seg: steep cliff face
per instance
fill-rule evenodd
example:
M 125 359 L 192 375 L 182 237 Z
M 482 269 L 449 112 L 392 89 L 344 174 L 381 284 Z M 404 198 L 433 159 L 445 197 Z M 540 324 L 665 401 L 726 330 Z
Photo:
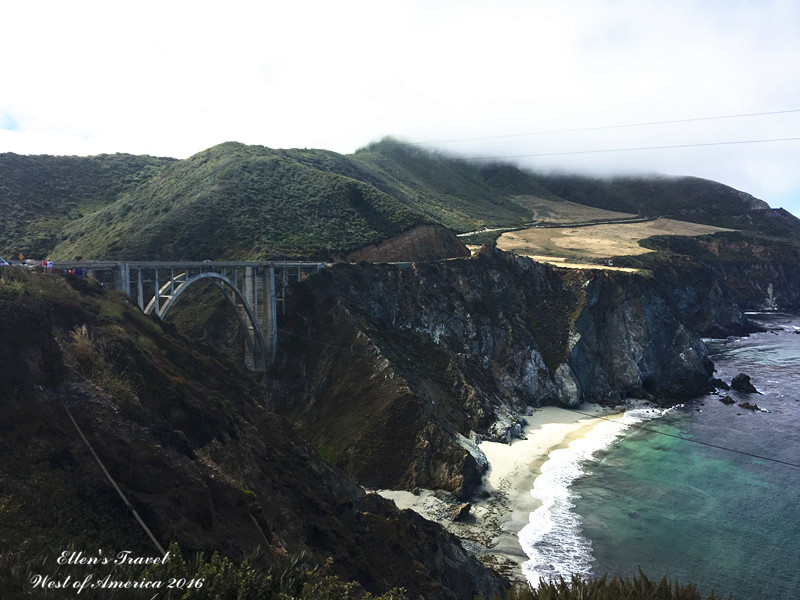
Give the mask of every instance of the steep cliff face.
M 672 401 L 697 393 L 713 369 L 702 342 L 682 324 L 654 282 L 639 276 L 598 271 L 557 270 L 524 258 L 488 249 L 472 258 L 414 264 L 406 268 L 390 265 L 337 265 L 311 278 L 294 290 L 276 367 L 275 401 L 322 453 L 367 486 L 404 488 L 437 487 L 468 497 L 482 474 L 482 453 L 468 440 L 476 435 L 501 441 L 519 435 L 526 410 L 546 402 L 573 406 L 584 400 L 611 402 L 627 396 L 654 397 Z
M 438 224 L 423 224 L 376 244 L 372 244 L 348 253 L 345 258 L 350 262 L 358 262 L 363 261 L 382 262 L 418 261 L 435 260 L 470 256 L 470 251 L 452 231 Z
M 626 263 L 651 269 L 657 281 L 671 298 L 687 324 L 695 330 L 708 335 L 742 334 L 750 328 L 742 310 L 795 310 L 800 308 L 800 247 L 796 239 L 768 238 L 732 232 L 694 238 L 668 237 L 652 238 L 646 241 L 647 246 L 659 251 L 654 256 L 626 257 Z
M 260 546 L 267 565 L 290 555 L 305 550 L 322 561 L 331 556 L 335 573 L 376 593 L 404 586 L 413 597 L 450 598 L 491 597 L 504 583 L 465 552 L 459 542 L 441 528 L 368 493 L 327 465 L 265 402 L 263 389 L 229 363 L 195 352 L 173 328 L 143 315 L 136 307 L 86 280 L 28 273 L 13 267 L 0 267 L 0 476 L 0 566 L 6 550 L 32 557 L 75 546 L 76 550 L 110 552 L 126 549 L 145 556 L 154 552 L 150 542 L 102 472 L 70 419 L 71 414 L 118 485 L 164 547 L 176 540 L 184 551 L 218 552 L 236 559 Z M 0 568 L 0 588 L 4 589 L 4 571 Z
M 650 278 L 626 277 L 623 284 L 618 277 L 602 271 L 588 282 L 586 306 L 576 321 L 575 328 L 577 340 L 572 350 L 569 365 L 581 393 L 573 400 L 614 401 L 625 396 L 663 398 L 672 401 L 694 395 L 704 389 L 713 367 L 703 342 L 684 325 L 670 307 L 670 300 Z

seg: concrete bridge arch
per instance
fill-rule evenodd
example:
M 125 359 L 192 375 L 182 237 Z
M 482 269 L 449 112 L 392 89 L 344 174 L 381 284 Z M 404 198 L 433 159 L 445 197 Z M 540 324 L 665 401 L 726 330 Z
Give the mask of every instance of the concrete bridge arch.
M 277 345 L 277 303 L 285 310 L 286 301 L 285 294 L 290 280 L 300 280 L 305 275 L 316 272 L 325 267 L 325 263 L 298 261 L 82 261 L 54 261 L 53 269 L 78 270 L 100 281 L 105 287 L 122 291 L 146 313 L 164 318 L 176 300 L 192 285 L 204 280 L 217 284 L 239 311 L 239 317 L 245 327 L 245 366 L 252 371 L 264 371 L 274 359 Z
M 262 327 L 242 291 L 225 275 L 212 271 L 201 272 L 193 276 L 189 276 L 187 271 L 172 278 L 159 289 L 144 309 L 145 314 L 155 314 L 161 319 L 165 319 L 170 309 L 180 295 L 191 286 L 200 281 L 211 281 L 215 283 L 237 310 L 240 319 L 245 327 L 245 358 L 246 366 L 252 370 L 263 371 L 274 356 L 274 343 L 268 343 L 262 333 Z M 165 298 L 164 302 L 158 302 L 158 298 Z

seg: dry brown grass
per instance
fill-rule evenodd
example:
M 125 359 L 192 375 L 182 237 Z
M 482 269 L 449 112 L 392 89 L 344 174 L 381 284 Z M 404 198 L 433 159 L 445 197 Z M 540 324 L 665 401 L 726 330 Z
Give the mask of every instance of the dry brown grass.
M 614 219 L 635 218 L 637 214 L 613 211 L 582 205 L 567 201 L 556 201 L 538 197 L 531 197 L 519 196 L 512 199 L 517 203 L 531 210 L 533 214 L 533 220 L 537 222 L 558 223 L 571 223 Z
M 497 246 L 503 250 L 533 257 L 537 260 L 545 259 L 555 264 L 580 263 L 586 259 L 606 259 L 618 256 L 643 254 L 651 251 L 639 245 L 639 240 L 658 235 L 670 235 L 691 236 L 704 235 L 726 230 L 721 228 L 663 218 L 652 221 L 633 223 L 557 228 L 533 228 L 525 230 L 504 233 L 497 241 Z

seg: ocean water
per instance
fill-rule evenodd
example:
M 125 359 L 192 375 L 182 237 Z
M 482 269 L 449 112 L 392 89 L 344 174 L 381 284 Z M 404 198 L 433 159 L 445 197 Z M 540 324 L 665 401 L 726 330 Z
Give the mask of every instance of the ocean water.
M 623 424 L 605 423 L 580 443 L 552 454 L 531 492 L 543 502 L 520 533 L 520 541 L 530 560 L 522 568 L 531 583 L 576 572 L 591 576 L 634 575 L 640 569 L 649 577 L 697 584 L 699 592 L 737 599 L 797 600 L 800 596 L 800 333 L 800 315 L 758 314 L 749 316 L 770 331 L 708 344 L 718 372 L 714 375 L 728 382 L 739 372 L 746 372 L 761 393 L 757 396 L 724 391 L 738 402 L 754 402 L 763 410 L 756 412 L 720 402 L 715 395 L 663 412 L 631 411 Z

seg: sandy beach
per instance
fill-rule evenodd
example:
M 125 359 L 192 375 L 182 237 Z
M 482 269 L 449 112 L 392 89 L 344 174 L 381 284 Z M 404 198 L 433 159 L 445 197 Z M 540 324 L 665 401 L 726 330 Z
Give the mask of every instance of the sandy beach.
M 429 519 L 437 521 L 461 539 L 466 547 L 484 562 L 493 566 L 508 577 L 517 580 L 524 580 L 520 565 L 528 560 L 519 543 L 517 534 L 529 521 L 530 513 L 540 506 L 531 493 L 534 481 L 552 451 L 567 447 L 572 441 L 584 437 L 593 427 L 607 419 L 621 418 L 626 407 L 610 408 L 592 404 L 584 404 L 574 411 L 556 407 L 542 407 L 526 417 L 528 424 L 524 431 L 526 439 L 516 440 L 511 444 L 483 441 L 479 447 L 489 460 L 489 469 L 484 478 L 484 491 L 471 507 L 470 518 L 463 522 L 453 522 L 452 517 L 453 501 L 444 494 L 422 489 L 418 495 L 405 491 L 379 490 L 380 494 L 395 501 L 399 508 L 414 510 Z

